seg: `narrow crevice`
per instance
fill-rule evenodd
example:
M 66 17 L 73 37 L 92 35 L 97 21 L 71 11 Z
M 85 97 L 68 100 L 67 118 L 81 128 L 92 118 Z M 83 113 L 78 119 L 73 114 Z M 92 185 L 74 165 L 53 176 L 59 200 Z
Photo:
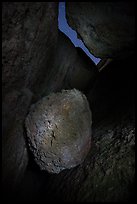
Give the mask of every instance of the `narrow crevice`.
M 71 41 L 73 43 L 75 47 L 80 47 L 86 54 L 91 60 L 93 60 L 96 65 L 100 62 L 101 59 L 99 58 L 97 58 L 91 54 L 87 48 L 82 41 L 83 40 L 78 39 L 76 31 L 73 30 L 68 24 L 66 19 L 66 15 L 65 2 L 59 2 L 59 7 L 58 22 L 58 26 L 59 30 L 63 32 Z

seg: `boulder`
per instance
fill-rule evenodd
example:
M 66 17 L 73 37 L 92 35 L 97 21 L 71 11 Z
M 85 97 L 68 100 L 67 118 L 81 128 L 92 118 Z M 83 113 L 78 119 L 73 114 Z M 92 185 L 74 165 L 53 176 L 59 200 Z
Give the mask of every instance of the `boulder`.
M 118 3 L 112 2 L 98 2 L 93 1 L 89 2 L 66 2 L 66 6 L 67 18 L 69 25 L 77 32 L 79 37 L 84 43 L 91 53 L 97 57 L 102 58 L 122 58 L 128 56 L 134 52 L 135 36 L 135 3 L 131 1 L 132 2 L 116 2 Z
M 64 90 L 58 93 L 53 93 L 43 98 L 31 107 L 30 111 L 26 119 L 25 126 L 26 126 L 28 141 L 31 150 L 34 156 L 36 162 L 39 166 L 41 170 L 46 170 L 50 173 L 59 173 L 65 169 L 69 169 L 78 165 L 83 162 L 88 153 L 91 146 L 91 122 L 92 124 L 91 116 L 91 112 L 86 97 L 79 90 L 74 89 L 72 90 Z

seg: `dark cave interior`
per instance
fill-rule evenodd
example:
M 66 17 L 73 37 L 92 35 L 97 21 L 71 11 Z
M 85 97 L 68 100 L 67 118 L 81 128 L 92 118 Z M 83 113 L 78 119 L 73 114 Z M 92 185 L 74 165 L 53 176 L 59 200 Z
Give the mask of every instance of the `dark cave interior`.
M 135 62 L 135 6 L 133 1 L 114 2 L 114 1 L 92 2 L 66 2 L 66 18 L 70 27 L 75 30 L 82 41 L 95 58 L 101 59 L 99 63 L 89 58 L 83 49 L 74 45 L 71 41 L 58 27 L 58 2 L 2 2 L 2 9 L 2 198 L 4 202 L 48 202 L 106 202 L 131 201 L 135 199 Z M 46 121 L 49 126 L 42 126 L 44 119 L 41 117 L 47 117 Z M 29 122 L 25 122 L 30 115 Z M 39 131 L 44 132 L 44 137 Z

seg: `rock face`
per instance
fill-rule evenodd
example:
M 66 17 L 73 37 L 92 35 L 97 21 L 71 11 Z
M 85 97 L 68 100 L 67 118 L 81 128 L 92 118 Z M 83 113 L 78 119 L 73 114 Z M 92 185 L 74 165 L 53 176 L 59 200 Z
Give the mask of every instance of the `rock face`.
M 24 89 L 19 91 L 15 90 L 6 95 L 4 99 L 3 98 L 2 111 L 3 121 L 2 126 L 3 130 L 2 145 L 2 150 L 3 180 L 3 187 L 7 192 L 7 188 L 12 194 L 12 192 L 16 186 L 20 181 L 25 170 L 28 162 L 28 154 L 25 140 L 24 135 L 23 123 L 27 113 L 27 111 L 30 105 L 32 97 L 32 93 L 27 89 Z
M 134 3 L 120 2 L 116 4 L 112 2 L 98 3 L 75 2 L 67 3 L 67 11 L 70 25 L 74 26 L 83 39 L 87 47 L 97 56 L 103 58 L 98 67 L 100 70 L 99 74 L 93 62 L 88 62 L 88 59 L 80 49 L 73 46 L 69 39 L 57 30 L 57 3 L 53 2 L 3 2 L 2 19 L 2 90 L 3 94 L 2 105 L 2 154 L 4 199 L 7 199 L 11 201 L 11 197 L 19 202 L 16 203 L 32 201 L 71 201 L 85 202 L 112 201 L 130 201 L 133 197 L 134 190 L 135 166 L 135 133 L 134 80 L 134 63 L 135 55 L 130 55 L 134 49 Z M 92 111 L 92 147 L 90 150 L 91 138 L 91 115 L 86 98 L 79 92 L 75 90 L 70 90 L 60 93 L 61 89 L 71 89 L 76 88 L 85 93 Z M 28 136 L 26 139 L 26 130 L 24 126 L 25 119 L 28 113 L 30 105 L 34 104 L 31 109 L 26 122 Z M 29 143 L 31 151 L 27 147 L 26 141 Z M 48 95 L 52 92 L 60 92 L 54 94 Z M 32 158 L 33 153 L 36 161 Z M 123 59 L 113 59 L 123 57 Z M 75 144 L 79 147 L 75 149 Z M 46 171 L 41 171 L 41 169 L 46 169 Z
M 3 180 L 5 192 L 6 195 L 12 192 L 16 184 L 19 183 L 26 168 L 28 161 L 27 148 L 24 137 L 24 121 L 33 96 L 38 97 L 45 75 L 48 71 L 48 63 L 55 47 L 57 39 L 57 8 L 58 4 L 53 2 L 3 2 L 2 7 L 2 75 L 3 111 L 2 119 L 3 133 L 2 139 L 3 149 L 2 159 L 3 161 Z
M 90 51 L 92 53 L 97 57 L 102 58 L 116 58 L 128 56 L 133 53 L 135 40 L 135 7 L 134 2 L 98 2 L 93 1 L 93 2 L 66 2 L 67 8 L 67 17 L 69 25 L 75 30 L 76 30 L 78 34 Z
M 81 91 L 85 91 L 89 85 L 92 86 L 98 74 L 98 70 L 96 66 L 92 61 L 84 52 L 81 48 L 75 48 L 75 47 L 72 43 L 69 38 L 65 36 L 66 35 L 59 31 L 58 35 L 58 39 L 56 48 L 56 52 L 54 55 L 53 59 L 50 64 L 50 71 L 46 76 L 45 80 L 45 84 L 43 87 L 43 97 L 51 92 L 55 92 L 60 91 L 63 89 L 70 89 L 75 88 Z
M 51 2 L 20 2 L 22 3 L 14 2 L 3 2 L 2 23 L 2 55 L 3 71 L 2 75 L 3 89 L 4 94 L 8 92 L 12 89 L 19 89 L 25 86 L 30 89 L 34 92 L 38 91 L 48 71 L 48 65 L 50 58 L 53 53 L 56 44 L 57 38 L 57 3 Z M 52 24 L 52 30 L 50 28 Z
M 46 170 L 51 173 L 58 173 L 65 169 L 69 169 L 76 166 L 81 163 L 82 163 L 86 156 L 89 151 L 91 144 L 91 114 L 88 103 L 86 97 L 82 93 L 75 89 L 71 90 L 65 90 L 60 93 L 52 94 L 42 99 L 32 106 L 25 123 L 26 125 L 28 139 L 30 148 L 34 155 L 36 161 L 42 170 Z
M 28 157 L 27 148 L 24 137 L 25 133 L 24 128 L 24 120 L 28 111 L 30 104 L 36 102 L 42 96 L 48 95 L 51 91 L 55 92 L 66 88 L 70 89 L 74 87 L 80 90 L 85 90 L 86 86 L 94 81 L 94 77 L 96 76 L 97 70 L 93 62 L 87 63 L 81 56 L 79 57 L 75 48 L 68 38 L 59 32 L 57 27 L 58 3 L 54 2 L 3 2 L 2 7 L 2 91 L 3 97 L 2 102 L 3 106 L 2 121 L 3 134 L 2 138 L 3 150 L 3 181 L 6 195 L 8 193 L 6 189 L 12 194 L 11 190 L 15 184 L 19 183 L 28 163 Z

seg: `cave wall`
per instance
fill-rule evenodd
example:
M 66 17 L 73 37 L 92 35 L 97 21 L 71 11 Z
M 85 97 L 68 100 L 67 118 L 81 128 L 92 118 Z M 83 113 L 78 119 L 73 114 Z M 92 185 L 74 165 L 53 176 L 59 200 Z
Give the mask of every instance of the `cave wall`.
M 3 2 L 2 7 L 2 83 L 2 125 L 3 135 L 2 140 L 3 178 L 4 188 L 12 190 L 20 180 L 27 165 L 28 161 L 28 157 L 24 135 L 23 123 L 30 105 L 33 97 L 38 98 L 41 84 L 43 83 L 44 77 L 48 69 L 48 61 L 49 61 L 56 44 L 58 31 L 57 26 L 58 4 L 53 2 L 15 2 Z
M 71 3 L 67 2 L 67 14 L 70 25 L 76 29 L 91 52 L 98 56 L 106 59 L 109 57 L 115 59 L 99 73 L 96 66 L 85 54 L 80 48 L 75 48 L 67 37 L 57 29 L 58 3 L 52 2 L 3 2 L 2 9 L 2 90 L 3 97 L 2 100 L 2 148 L 3 182 L 6 195 L 4 199 L 9 199 L 9 191 L 11 195 L 15 188 L 17 193 L 13 193 L 18 202 L 23 201 L 79 201 L 84 201 L 88 202 L 95 201 L 126 201 L 133 197 L 134 189 L 135 165 L 135 115 L 134 92 L 135 56 L 131 54 L 134 50 L 134 14 L 133 3 L 129 8 L 127 3 L 121 3 L 116 6 L 112 3 L 101 4 L 93 2 L 87 7 L 88 3 L 80 2 L 76 6 L 75 2 Z M 85 93 L 89 102 L 93 118 L 91 150 L 83 163 L 71 170 L 65 170 L 56 176 L 40 170 L 33 161 L 33 157 L 28 150 L 24 121 L 31 105 L 42 97 L 47 95 L 51 92 L 55 92 L 66 89 L 77 88 Z M 16 185 L 20 182 L 19 189 Z M 92 28 L 92 22 L 96 29 Z M 127 59 L 127 53 L 131 56 Z
M 30 105 L 38 100 L 43 96 L 47 95 L 51 92 L 56 92 L 65 89 L 77 88 L 83 91 L 89 83 L 95 79 L 98 72 L 94 63 L 90 60 L 85 61 L 85 53 L 81 50 L 79 55 L 76 49 L 69 39 L 62 33 L 58 29 L 58 3 L 52 2 L 3 2 L 2 7 L 2 122 L 2 130 L 3 134 L 2 138 L 3 168 L 3 181 L 5 192 L 8 186 L 10 192 L 20 181 L 28 164 L 29 156 L 24 127 L 24 120 L 28 112 Z
M 62 89 L 67 89 L 76 88 L 82 91 L 85 91 L 89 85 L 89 84 L 94 83 L 95 80 L 98 74 L 98 70 L 96 66 L 92 60 L 87 56 L 81 48 L 75 48 L 71 41 L 65 34 L 60 31 L 58 33 L 58 37 L 55 54 L 54 53 L 53 59 L 50 64 L 50 72 L 47 76 L 45 80 L 45 85 L 43 86 L 44 90 L 43 91 L 43 95 L 46 95 L 51 92 L 56 92 L 61 90 Z
M 23 2 L 19 3 L 15 2 L 4 2 L 2 10 L 2 42 L 3 56 L 2 54 L 3 72 L 2 78 L 3 86 L 3 90 L 4 96 L 9 90 L 16 89 L 20 89 L 24 87 L 30 88 L 32 91 L 36 91 L 35 86 L 37 83 L 37 90 L 38 88 L 37 80 L 42 81 L 44 73 L 44 77 L 48 66 L 48 61 L 55 47 L 57 39 L 57 16 L 58 14 L 57 3 L 55 3 Z M 52 24 L 52 29 L 50 28 Z

